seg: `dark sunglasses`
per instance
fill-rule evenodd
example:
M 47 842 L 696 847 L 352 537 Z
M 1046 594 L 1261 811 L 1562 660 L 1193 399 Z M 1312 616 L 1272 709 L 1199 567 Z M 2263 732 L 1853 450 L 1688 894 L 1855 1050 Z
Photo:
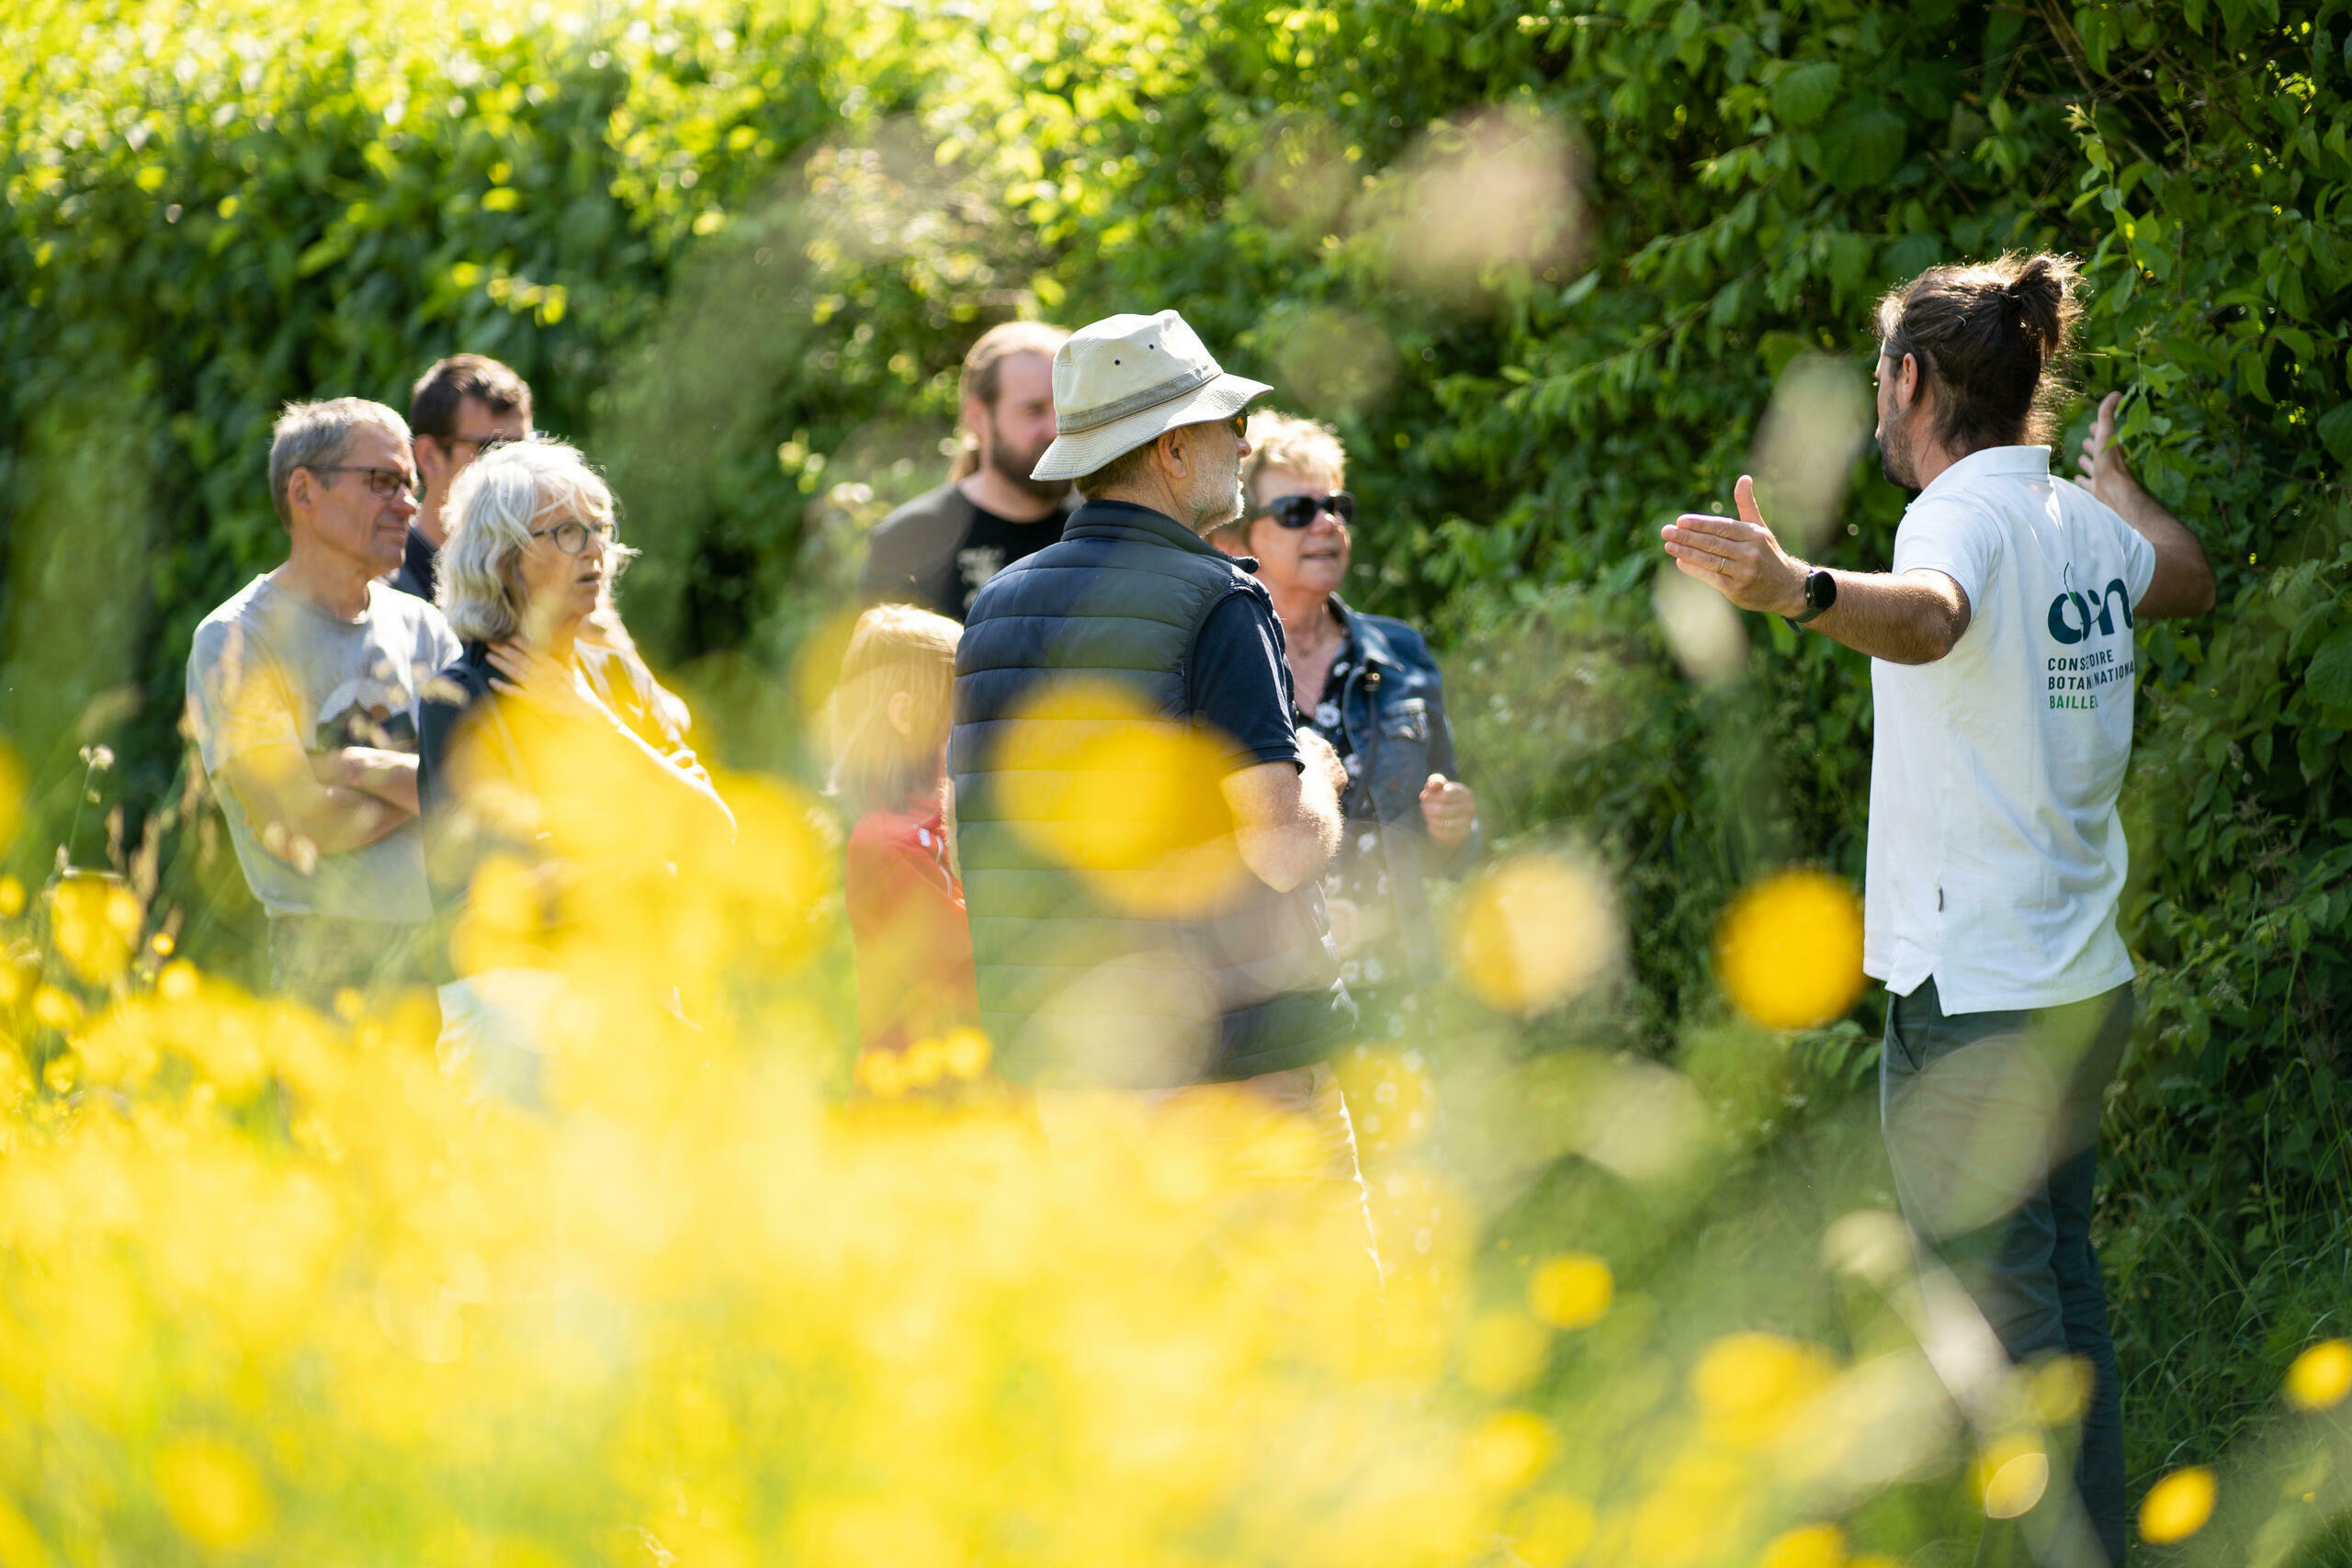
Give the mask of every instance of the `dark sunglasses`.
M 1344 525 L 1352 525 L 1356 513 L 1355 498 L 1348 491 L 1338 491 L 1323 497 L 1300 494 L 1283 497 L 1270 503 L 1260 515 L 1271 516 L 1282 528 L 1295 530 L 1309 527 L 1320 513 L 1328 510 Z

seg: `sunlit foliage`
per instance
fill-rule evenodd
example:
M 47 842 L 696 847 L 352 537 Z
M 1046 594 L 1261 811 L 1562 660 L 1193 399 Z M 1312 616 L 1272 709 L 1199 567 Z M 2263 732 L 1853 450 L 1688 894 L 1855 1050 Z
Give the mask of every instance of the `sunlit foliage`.
M 2306 1347 L 2344 1288 L 2344 16 L 2314 5 L 435 6 L 33 0 L 0 14 L 0 710 L 40 829 L 9 859 L 6 1170 L 89 1179 L 59 1188 L 110 1256 L 12 1250 L 11 1287 L 99 1279 L 71 1328 L 13 1303 L 32 1346 L 8 1363 L 62 1386 L 130 1367 L 122 1404 L 12 1407 L 0 1561 L 144 1513 L 140 1558 L 314 1543 L 318 1519 L 479 1501 L 447 1540 L 390 1534 L 387 1561 L 589 1551 L 550 1520 L 626 1518 L 673 1555 L 754 1513 L 724 1494 L 602 1497 L 604 1395 L 567 1395 L 483 1348 L 532 1337 L 469 1299 L 321 1285 L 303 1355 L 247 1364 L 165 1359 L 223 1330 L 176 1295 L 140 1294 L 183 1219 L 200 1240 L 248 1191 L 160 1208 L 184 1137 L 193 1173 L 240 1171 L 297 1241 L 318 1213 L 352 1213 L 339 1261 L 406 1234 L 340 1183 L 387 1171 L 400 1202 L 459 1168 L 405 1094 L 458 1093 L 395 1015 L 325 1027 L 228 1000 L 254 932 L 200 781 L 181 767 L 179 666 L 193 621 L 282 548 L 262 479 L 265 430 L 285 398 L 356 390 L 394 401 L 433 355 L 497 354 L 534 381 L 544 426 L 584 438 L 648 547 L 628 612 L 664 662 L 691 660 L 710 755 L 790 772 L 863 527 L 938 476 L 956 358 L 979 324 L 1180 304 L 1231 366 L 1340 423 L 1365 500 L 1351 599 L 1430 623 L 1501 868 L 1456 902 L 1468 955 L 1446 1057 L 1389 1047 L 1347 1059 L 1391 1257 L 1417 1265 L 1388 1286 L 1408 1380 L 1503 1483 L 1560 1448 L 1509 1505 L 1479 1505 L 1534 1564 L 1633 1540 L 1627 1509 L 1665 1517 L 1724 1475 L 1675 1445 L 1705 1340 L 1762 1327 L 1842 1361 L 1877 1352 L 1803 1263 L 1847 1203 L 1883 1213 L 1855 1089 L 1871 1065 L 1864 1015 L 1782 1043 L 1737 1013 L 1713 941 L 1739 891 L 1792 863 L 1859 875 L 1868 683 L 1856 661 L 1775 623 L 1659 601 L 1654 524 L 1777 466 L 1799 482 L 1792 516 L 1823 559 L 1884 560 L 1899 498 L 1867 468 L 1790 456 L 1766 412 L 1851 394 L 1878 288 L 1932 261 L 2030 243 L 2088 262 L 2086 390 L 2132 390 L 2124 431 L 2144 475 L 2207 537 L 2224 608 L 2204 626 L 2145 631 L 2126 930 L 2147 974 L 2142 1029 L 2112 1123 L 2104 1245 L 2142 1483 L 2245 1436 L 2260 1486 L 2222 1467 L 2214 1522 L 2181 1550 L 2281 1559 L 2345 1504 L 2327 1461 L 2351 1361 Z M 619 971 L 709 950 L 711 1072 L 843 1131 L 841 986 L 820 841 L 792 792 L 735 789 L 746 853 L 705 869 L 724 899 L 609 948 Z M 1954 1455 L 1922 1483 L 1891 1483 L 1832 1548 L 1825 1517 L 1765 1509 L 1741 1558 L 1899 1551 L 1937 1506 L 1979 1501 Z M 452 1454 L 514 1456 L 512 1480 L 445 1456 L 421 1421 L 361 1457 L 335 1449 L 316 1372 L 332 1347 L 395 1386 L 379 1408 L 453 1415 Z M 787 1382 L 687 1348 L 681 1316 L 590 1314 L 644 1388 Z M 367 1116 L 321 1123 L 361 1148 L 311 1151 L 294 1128 L 302 1062 L 346 1060 Z M 644 1034 L 591 1030 L 579 1050 L 650 1094 L 675 1073 Z M 811 1557 L 863 1530 L 921 1562 L 936 1524 L 844 1503 Z M 400 1358 L 468 1330 L 460 1398 Z M 920 1153 L 823 1168 L 962 1170 L 922 1134 Z M 783 1304 L 673 1275 L 715 1311 Z M 1547 870 L 1576 867 L 1582 892 L 1541 898 Z

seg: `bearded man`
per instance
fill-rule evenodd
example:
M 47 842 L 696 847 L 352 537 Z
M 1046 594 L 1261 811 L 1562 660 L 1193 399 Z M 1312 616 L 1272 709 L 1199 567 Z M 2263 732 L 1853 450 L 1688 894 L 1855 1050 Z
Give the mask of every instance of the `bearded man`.
M 874 530 L 861 592 L 865 603 L 907 602 L 960 621 L 980 588 L 1005 567 L 1058 541 L 1073 502 L 1069 481 L 1031 477 L 1057 434 L 1052 383 L 1052 358 L 1069 335 L 1064 329 L 1019 320 L 993 327 L 974 344 L 963 364 L 959 384 L 962 426 L 949 482 L 906 503 L 883 519 Z
M 2132 746 L 2138 622 L 2204 615 L 2215 604 L 2215 577 L 2198 537 L 2136 480 L 2113 438 L 2118 393 L 2099 404 L 2075 484 L 2052 472 L 2050 444 L 2078 304 L 2071 258 L 2010 254 L 1983 265 L 1933 267 L 1883 298 L 1877 310 L 1879 436 L 1888 479 L 1918 493 L 1897 528 L 1890 572 L 1820 568 L 1787 554 L 1762 518 L 1747 477 L 1735 488 L 1739 518 L 1685 513 L 1662 533 L 1677 566 L 1745 609 L 1776 613 L 1871 657 L 1874 706 L 1862 965 L 1889 993 L 1880 1066 L 1883 1129 L 1900 1207 L 1922 1245 L 1958 1281 L 2010 1360 L 2028 1370 L 2071 1362 L 2085 1392 L 2078 1432 L 2050 1451 L 2075 1453 L 2073 1486 L 2052 1485 L 2026 1514 L 1988 1529 L 1976 1561 L 2005 1562 L 2014 1533 L 2044 1568 L 2114 1568 L 2130 1536 L 2120 1377 L 2091 1228 L 2097 1145 L 2105 1091 L 2132 1029 L 2134 964 L 2117 921 L 2129 861 L 2118 804 Z M 1947 1352 L 1939 1368 L 1984 1421 L 2009 1420 L 2000 1395 Z M 1973 1325 L 1948 1316 L 1935 1326 L 1939 1344 L 1966 1345 Z

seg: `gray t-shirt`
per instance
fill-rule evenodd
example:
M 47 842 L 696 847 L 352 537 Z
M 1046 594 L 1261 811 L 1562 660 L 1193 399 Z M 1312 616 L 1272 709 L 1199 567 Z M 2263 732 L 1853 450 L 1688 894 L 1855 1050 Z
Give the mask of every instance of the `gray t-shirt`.
M 461 648 L 435 606 L 379 582 L 370 584 L 368 609 L 357 620 L 345 620 L 261 576 L 204 619 L 196 631 L 187 669 L 188 715 L 207 773 L 215 776 L 228 761 L 264 746 L 292 745 L 311 755 L 352 745 L 415 752 L 421 692 L 438 671 L 459 657 Z M 232 789 L 218 791 L 242 869 L 253 892 L 272 915 L 311 914 L 400 923 L 421 923 L 431 915 L 421 829 L 413 819 L 368 846 L 315 858 L 309 869 L 266 845 Z

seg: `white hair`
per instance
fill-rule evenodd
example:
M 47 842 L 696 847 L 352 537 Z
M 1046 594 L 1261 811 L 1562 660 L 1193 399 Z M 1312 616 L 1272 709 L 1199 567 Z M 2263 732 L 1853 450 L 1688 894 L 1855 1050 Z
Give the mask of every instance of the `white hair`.
M 437 602 L 460 641 L 500 642 L 513 637 L 522 627 L 522 595 L 514 560 L 531 543 L 531 531 L 549 518 L 569 517 L 590 523 L 612 523 L 616 502 L 605 482 L 568 442 L 537 438 L 498 446 L 469 465 L 453 483 L 444 513 L 452 521 L 439 560 Z M 637 553 L 616 542 L 605 547 L 616 571 Z

